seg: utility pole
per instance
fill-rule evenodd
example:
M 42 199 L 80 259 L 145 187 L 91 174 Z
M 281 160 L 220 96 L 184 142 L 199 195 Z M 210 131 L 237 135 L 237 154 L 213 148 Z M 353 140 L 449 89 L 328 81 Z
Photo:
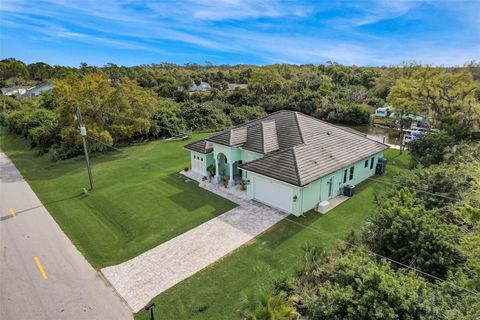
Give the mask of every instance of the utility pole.
M 86 129 L 84 125 L 83 124 L 80 109 L 77 105 L 76 113 L 76 117 L 79 123 L 79 127 L 80 133 L 82 137 L 84 150 L 85 154 L 86 163 L 89 177 L 90 186 L 90 190 L 93 190 L 93 177 L 91 171 L 88 150 L 86 140 Z

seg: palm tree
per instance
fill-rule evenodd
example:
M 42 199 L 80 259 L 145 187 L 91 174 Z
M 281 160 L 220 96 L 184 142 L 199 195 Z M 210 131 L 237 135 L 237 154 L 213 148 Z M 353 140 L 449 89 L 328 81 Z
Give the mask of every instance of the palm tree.
M 287 294 L 283 291 L 276 294 L 266 294 L 254 297 L 244 293 L 242 299 L 243 308 L 242 309 L 242 315 L 244 320 L 291 320 L 298 319 L 299 315 L 294 306 L 292 301 L 287 298 Z

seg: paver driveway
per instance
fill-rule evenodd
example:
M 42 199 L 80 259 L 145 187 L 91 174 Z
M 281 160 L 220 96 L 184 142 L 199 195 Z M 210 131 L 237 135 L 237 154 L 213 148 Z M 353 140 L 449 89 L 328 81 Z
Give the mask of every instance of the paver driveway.
M 223 188 L 219 188 L 206 184 L 206 188 L 239 204 L 239 206 L 217 217 L 130 260 L 118 265 L 105 268 L 101 270 L 104 275 L 132 308 L 136 312 L 146 305 L 152 298 L 218 260 L 268 229 L 288 215 L 265 205 L 238 197 L 230 193 L 226 193 Z

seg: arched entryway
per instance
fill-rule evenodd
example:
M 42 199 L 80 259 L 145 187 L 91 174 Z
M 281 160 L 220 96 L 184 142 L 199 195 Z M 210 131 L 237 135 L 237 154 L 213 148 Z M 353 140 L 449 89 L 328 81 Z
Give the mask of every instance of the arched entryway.
M 229 166 L 228 159 L 226 155 L 222 153 L 218 153 L 217 155 L 216 162 L 216 175 L 223 176 L 229 176 L 230 171 L 228 170 L 230 169 Z
M 217 182 L 227 181 L 229 186 L 235 185 L 235 180 L 241 180 L 241 172 L 238 167 L 240 161 L 231 162 L 224 153 L 219 152 L 215 160 L 216 164 L 216 171 L 215 178 Z

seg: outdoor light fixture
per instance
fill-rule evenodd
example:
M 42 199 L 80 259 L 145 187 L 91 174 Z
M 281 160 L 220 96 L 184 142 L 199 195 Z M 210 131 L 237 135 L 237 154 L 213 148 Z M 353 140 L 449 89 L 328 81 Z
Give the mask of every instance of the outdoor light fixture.
M 150 310 L 150 320 L 154 320 L 154 315 L 153 310 L 155 306 L 155 303 L 151 302 L 153 303 L 151 303 L 146 306 L 145 305 L 145 310 Z
M 294 195 L 293 198 L 293 202 L 296 202 L 298 198 L 297 195 Z

